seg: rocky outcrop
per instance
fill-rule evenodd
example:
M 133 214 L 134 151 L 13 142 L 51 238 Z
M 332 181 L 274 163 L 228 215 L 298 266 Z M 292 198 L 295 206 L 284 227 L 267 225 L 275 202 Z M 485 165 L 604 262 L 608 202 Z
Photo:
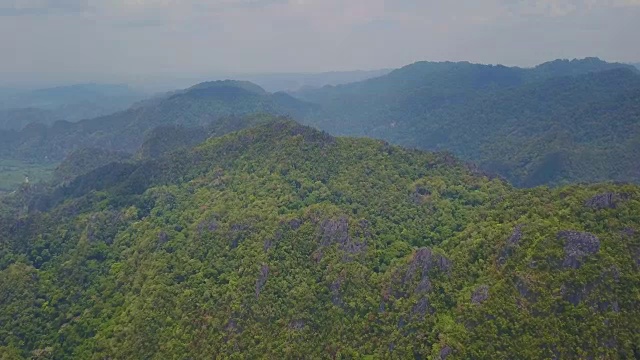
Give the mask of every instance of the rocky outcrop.
M 289 324 L 289 329 L 296 330 L 301 330 L 305 328 L 306 326 L 306 320 L 302 319 L 298 319 L 291 321 Z
M 416 204 L 418 205 L 422 204 L 428 199 L 431 194 L 431 190 L 430 192 L 426 187 L 420 186 L 416 186 L 415 190 L 412 192 L 411 197 L 411 201 Z
M 522 230 L 525 226 L 522 224 L 518 224 L 514 229 L 511 235 L 508 239 L 504 247 L 500 253 L 498 260 L 498 265 L 504 265 L 509 258 L 515 253 L 516 248 L 517 248 L 522 237 Z
M 428 272 L 434 269 L 437 269 L 443 272 L 449 272 L 452 266 L 451 262 L 445 257 L 439 254 L 434 254 L 430 248 L 421 248 L 416 251 L 411 260 L 405 276 L 404 281 L 407 282 L 414 278 L 414 277 L 419 269 L 421 273 L 421 281 L 428 277 Z
M 242 224 L 233 224 L 230 229 L 230 233 L 231 239 L 230 248 L 233 249 L 237 248 L 242 241 L 248 236 L 250 228 L 249 226 Z
M 349 255 L 360 254 L 366 250 L 366 241 L 359 242 L 353 240 L 349 233 L 349 226 L 347 218 L 343 216 L 337 219 L 327 219 L 322 222 L 320 226 L 320 242 L 323 247 L 329 246 L 336 243 L 340 249 L 344 251 Z
M 198 234 L 201 236 L 205 234 L 208 230 L 208 232 L 213 232 L 217 230 L 218 228 L 218 224 L 215 220 L 211 219 L 213 220 L 204 220 L 199 223 L 197 227 Z
M 440 359 L 443 360 L 447 359 L 448 356 L 452 354 L 453 351 L 451 347 L 447 346 L 445 346 L 440 350 L 439 355 Z
M 264 263 L 261 267 L 259 276 L 256 282 L 256 287 L 255 291 L 256 297 L 257 299 L 259 297 L 260 293 L 267 281 L 269 273 L 269 266 L 265 264 Z
M 320 226 L 321 242 L 321 246 L 328 246 L 334 243 L 341 244 L 345 244 L 349 241 L 348 226 L 348 221 L 346 217 L 341 217 L 337 219 L 330 219 L 324 220 Z
M 489 286 L 487 285 L 482 285 L 480 286 L 474 290 L 471 296 L 471 302 L 474 304 L 478 305 L 488 300 L 489 296 Z
M 582 264 L 585 258 L 600 251 L 600 241 L 596 236 L 590 233 L 573 231 L 563 231 L 558 233 L 558 238 L 564 241 L 564 254 L 565 254 L 562 265 L 565 268 L 578 269 Z
M 345 279 L 341 276 L 336 280 L 332 282 L 329 286 L 329 290 L 331 294 L 331 300 L 334 305 L 338 306 L 342 306 L 343 302 L 341 292 L 342 285 Z
M 616 208 L 617 204 L 618 196 L 614 193 L 608 192 L 606 193 L 598 194 L 589 199 L 585 202 L 585 206 L 596 210 L 603 209 L 607 208 L 612 209 Z
M 425 317 L 428 312 L 430 312 L 431 308 L 428 300 L 426 297 L 422 297 L 412 308 L 411 313 L 412 318 L 415 320 L 424 320 Z

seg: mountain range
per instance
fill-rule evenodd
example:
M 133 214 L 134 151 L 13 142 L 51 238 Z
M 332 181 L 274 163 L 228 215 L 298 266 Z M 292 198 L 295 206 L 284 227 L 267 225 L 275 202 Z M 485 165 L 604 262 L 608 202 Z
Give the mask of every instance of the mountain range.
M 101 165 L 53 188 L 26 183 L 16 193 L 0 198 L 0 349 L 3 358 L 159 359 L 174 358 L 332 358 L 501 359 L 632 358 L 640 356 L 640 186 L 627 184 L 574 185 L 552 188 L 516 189 L 500 178 L 489 176 L 449 154 L 406 149 L 375 139 L 335 137 L 286 119 L 263 117 L 260 122 L 235 132 L 212 137 L 193 147 Z
M 555 185 L 574 182 L 615 181 L 638 181 L 640 174 L 640 107 L 640 72 L 630 65 L 607 63 L 594 57 L 581 60 L 558 60 L 527 69 L 465 63 L 416 63 L 394 71 L 385 76 L 352 84 L 298 92 L 297 97 L 320 105 L 319 110 L 305 118 L 304 122 L 335 134 L 376 137 L 406 146 L 432 150 L 448 150 L 489 170 L 497 172 L 518 186 Z
M 616 181 L 637 182 L 640 177 L 640 138 L 638 121 L 640 114 L 640 73 L 630 65 L 605 62 L 594 57 L 580 60 L 558 60 L 542 64 L 534 68 L 522 68 L 449 62 L 441 63 L 419 62 L 393 71 L 385 75 L 355 83 L 304 90 L 292 93 L 270 93 L 255 84 L 244 81 L 213 81 L 165 94 L 137 103 L 128 110 L 97 118 L 75 122 L 57 122 L 50 126 L 31 124 L 19 131 L 0 131 L 0 158 L 39 163 L 58 163 L 73 151 L 89 147 L 112 151 L 136 152 L 148 134 L 157 127 L 178 126 L 193 134 L 203 133 L 196 129 L 215 125 L 217 120 L 226 118 L 225 126 L 232 124 L 230 118 L 259 113 L 286 115 L 334 134 L 380 138 L 395 144 L 428 150 L 449 151 L 465 160 L 474 162 L 487 171 L 498 174 L 517 186 L 556 185 L 579 182 Z M 203 138 L 195 135 L 196 142 Z M 228 130 L 238 130 L 242 125 Z
M 127 108 L 136 102 L 144 99 L 145 95 L 124 85 L 92 84 L 78 84 L 80 85 L 64 86 L 26 91 L 12 90 L 0 91 L 0 129 L 6 129 L 19 130 L 31 123 L 40 123 L 49 125 L 58 120 L 64 120 L 72 122 L 110 114 Z
M 217 128 L 225 124 L 234 130 L 242 122 L 222 121 L 217 120 L 259 113 L 301 115 L 310 111 L 315 105 L 298 100 L 284 93 L 268 93 L 258 86 L 249 82 L 229 81 L 217 81 L 198 84 L 188 89 L 170 93 L 137 103 L 128 110 L 97 118 L 75 122 L 59 121 L 50 126 L 42 124 L 30 124 L 20 131 L 0 131 L 0 157 L 36 162 L 59 162 L 74 150 L 86 148 L 99 148 L 112 151 L 135 152 L 143 142 L 147 133 L 158 127 L 168 125 L 179 125 L 187 127 L 212 127 Z

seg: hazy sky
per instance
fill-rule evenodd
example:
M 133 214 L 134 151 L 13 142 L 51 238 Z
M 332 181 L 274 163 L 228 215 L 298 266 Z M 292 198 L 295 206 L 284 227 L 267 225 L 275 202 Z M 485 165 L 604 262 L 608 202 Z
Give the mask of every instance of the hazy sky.
M 419 60 L 466 60 L 474 62 L 529 66 L 552 59 L 597 56 L 609 60 L 631 62 L 640 60 L 640 0 L 295 0 L 0 0 L 0 85 L 24 82 L 142 81 L 150 78 L 211 74 L 267 72 L 308 72 L 395 67 Z

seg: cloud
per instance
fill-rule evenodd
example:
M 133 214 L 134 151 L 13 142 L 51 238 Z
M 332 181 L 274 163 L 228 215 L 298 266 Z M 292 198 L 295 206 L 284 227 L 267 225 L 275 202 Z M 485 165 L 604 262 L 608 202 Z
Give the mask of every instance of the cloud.
M 0 15 L 7 16 L 17 16 L 38 15 L 81 12 L 86 11 L 89 7 L 88 0 L 3 0 L 0 4 Z
M 537 16 L 558 17 L 565 16 L 577 13 L 584 13 L 608 8 L 640 6 L 640 0 L 514 0 L 504 0 L 503 4 L 513 15 L 526 16 Z
M 559 57 L 599 56 L 613 60 L 639 61 L 640 48 L 631 46 L 640 31 L 640 0 L 268 0 L 0 0 L 0 54 L 11 54 L 0 59 L 0 79 L 32 77 L 64 78 L 74 76 L 80 81 L 110 79 L 116 75 L 137 76 L 141 74 L 205 74 L 229 72 L 311 71 L 365 69 L 399 66 L 418 60 L 465 60 L 477 62 L 529 65 Z M 89 80 L 83 74 L 95 74 Z

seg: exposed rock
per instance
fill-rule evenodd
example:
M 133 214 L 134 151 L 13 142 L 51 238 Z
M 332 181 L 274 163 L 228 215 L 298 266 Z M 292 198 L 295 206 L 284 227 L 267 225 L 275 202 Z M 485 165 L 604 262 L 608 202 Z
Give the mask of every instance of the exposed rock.
M 264 252 L 266 252 L 271 249 L 273 241 L 270 239 L 265 239 L 263 247 Z
M 320 262 L 324 256 L 324 254 L 322 250 L 320 249 L 318 249 L 311 254 L 311 258 L 316 264 Z
M 502 250 L 498 259 L 498 262 L 501 266 L 505 264 L 508 258 L 512 256 L 516 249 L 522 237 L 522 230 L 525 226 L 522 224 L 518 224 L 514 229 L 511 235 L 507 241 L 505 246 Z
M 415 191 L 418 194 L 422 196 L 430 195 L 431 193 L 428 189 L 424 187 L 418 186 Z
M 517 277 L 515 281 L 515 286 L 520 296 L 524 298 L 530 302 L 536 302 L 537 300 L 537 294 L 533 291 L 530 288 L 530 287 L 525 280 L 519 277 Z
M 432 287 L 431 281 L 428 277 L 424 277 L 418 284 L 415 290 L 415 293 L 427 293 L 427 292 L 431 291 Z
M 413 306 L 411 312 L 411 316 L 415 319 L 419 320 L 423 320 L 425 317 L 430 308 L 427 298 L 423 297 L 418 302 L 418 303 Z
M 302 221 L 298 219 L 293 219 L 288 222 L 289 227 L 293 230 L 297 230 L 302 224 Z
M 368 239 L 372 237 L 372 235 L 370 229 L 370 222 L 365 219 L 363 219 L 358 222 L 359 228 L 356 235 L 358 236 L 362 236 L 363 238 Z
M 628 228 L 630 227 L 626 228 L 621 231 L 622 235 L 629 237 L 633 237 L 635 234 L 635 230 L 632 228 Z
M 255 292 L 256 294 L 256 298 L 258 298 L 260 294 L 260 293 L 267 281 L 268 276 L 269 272 L 269 266 L 265 264 L 263 264 L 261 268 L 259 276 L 256 282 L 256 288 Z
M 320 226 L 321 246 L 329 246 L 337 243 L 340 249 L 351 255 L 356 254 L 360 254 L 366 250 L 366 242 L 355 242 L 349 235 L 348 229 L 349 231 L 348 219 L 344 216 L 337 219 L 330 219 L 324 220 Z M 344 260 L 351 260 L 348 256 Z
M 477 288 L 474 291 L 471 296 L 471 301 L 472 303 L 477 305 L 482 303 L 486 301 L 489 297 L 489 286 L 487 285 L 482 285 Z
M 608 192 L 606 193 L 598 194 L 589 199 L 585 202 L 585 206 L 594 209 L 603 209 L 607 208 L 612 209 L 616 208 L 617 204 L 618 196 L 614 193 Z
M 207 221 L 205 220 L 206 221 L 201 221 L 198 225 L 197 230 L 199 235 L 202 236 L 205 232 L 205 230 L 212 232 L 216 231 L 218 229 L 218 225 L 216 221 L 214 220 Z
M 338 279 L 331 283 L 329 287 L 329 288 L 331 295 L 332 303 L 337 306 L 342 306 L 343 304 L 342 298 L 340 292 L 344 279 L 342 278 L 338 278 Z
M 414 278 L 414 277 L 419 269 L 421 272 L 421 281 L 428 277 L 428 272 L 434 269 L 438 269 L 443 272 L 449 272 L 451 267 L 451 263 L 448 259 L 441 255 L 435 254 L 428 248 L 419 248 L 414 254 L 410 262 L 409 267 L 404 278 L 404 282 L 407 282 Z
M 598 303 L 598 310 L 602 312 L 611 311 L 615 313 L 619 313 L 620 309 L 618 301 L 614 301 L 608 302 L 610 301 L 606 301 Z
M 576 269 L 580 267 L 584 258 L 590 255 L 597 253 L 600 249 L 600 240 L 594 235 L 586 232 L 568 231 L 563 231 L 558 233 L 558 238 L 564 240 L 564 251 L 565 255 L 562 266 L 566 268 L 571 268 Z
M 444 346 L 440 351 L 439 355 L 441 360 L 445 360 L 453 351 L 450 346 Z
M 332 219 L 328 219 L 324 221 L 320 226 L 321 238 L 321 243 L 323 246 L 327 246 L 333 243 L 336 243 L 344 245 L 349 241 L 348 226 L 348 221 L 346 217 L 341 217 L 336 220 Z
M 169 237 L 167 233 L 165 231 L 161 231 L 158 236 L 158 244 L 161 245 L 162 245 L 168 242 L 169 241 Z
M 231 231 L 231 242 L 230 246 L 232 250 L 233 249 L 237 248 L 242 241 L 246 238 L 248 230 L 250 229 L 249 226 L 241 224 L 233 224 L 230 229 Z
M 305 328 L 306 326 L 306 321 L 302 319 L 298 319 L 291 321 L 289 324 L 289 329 L 296 330 L 301 330 Z
M 416 204 L 419 205 L 424 203 L 428 199 L 431 194 L 431 190 L 430 192 L 426 187 L 421 186 L 417 186 L 411 195 L 411 201 Z
M 507 241 L 507 245 L 513 246 L 518 245 L 522 237 L 522 230 L 524 226 L 523 224 L 518 224 L 514 229 L 513 233 Z

